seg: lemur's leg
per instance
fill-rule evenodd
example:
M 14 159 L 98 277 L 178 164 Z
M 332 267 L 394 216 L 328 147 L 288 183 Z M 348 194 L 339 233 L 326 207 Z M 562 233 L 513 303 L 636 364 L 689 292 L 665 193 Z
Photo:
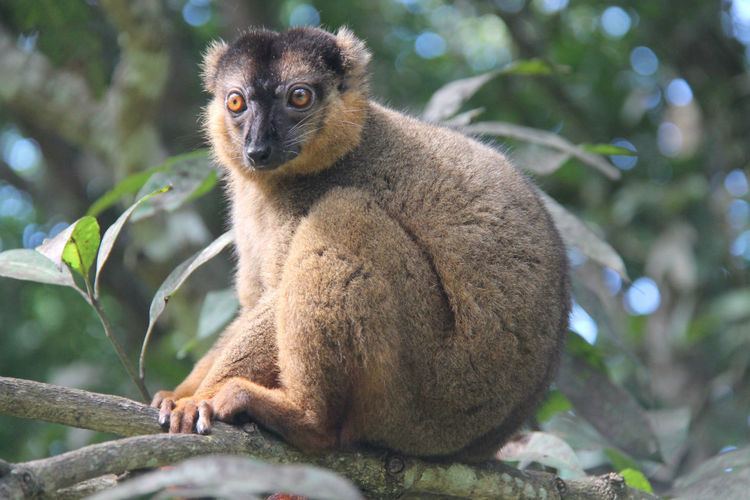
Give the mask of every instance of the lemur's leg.
M 211 349 L 196 365 L 188 377 L 173 391 L 160 391 L 155 397 L 152 405 L 160 408 L 159 422 L 163 425 L 169 424 L 170 432 L 192 432 L 197 416 L 198 401 L 208 398 L 216 392 L 218 384 L 222 383 L 228 374 L 246 377 L 262 385 L 271 387 L 278 384 L 278 362 L 273 307 L 274 297 L 270 294 L 262 299 L 251 309 L 243 311 L 226 329 Z

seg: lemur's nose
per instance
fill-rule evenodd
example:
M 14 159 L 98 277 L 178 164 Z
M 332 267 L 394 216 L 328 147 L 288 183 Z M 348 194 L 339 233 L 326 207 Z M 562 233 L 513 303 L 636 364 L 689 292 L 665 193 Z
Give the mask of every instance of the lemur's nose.
M 267 145 L 251 145 L 247 147 L 246 152 L 246 156 L 249 162 L 254 166 L 258 165 L 262 165 L 267 162 L 271 155 L 271 150 L 270 146 L 266 144 Z

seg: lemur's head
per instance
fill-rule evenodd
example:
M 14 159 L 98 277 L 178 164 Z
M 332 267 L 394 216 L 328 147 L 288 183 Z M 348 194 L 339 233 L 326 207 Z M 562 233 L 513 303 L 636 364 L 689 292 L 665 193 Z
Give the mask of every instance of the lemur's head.
M 335 35 L 317 28 L 296 28 L 281 33 L 265 30 L 249 30 L 231 44 L 216 42 L 210 46 L 204 58 L 203 69 L 204 87 L 214 96 L 206 111 L 206 131 L 216 156 L 221 163 L 245 175 L 260 176 L 275 172 L 302 174 L 323 170 L 358 144 L 364 122 L 368 88 L 367 81 L 367 65 L 370 55 L 364 44 L 344 27 Z

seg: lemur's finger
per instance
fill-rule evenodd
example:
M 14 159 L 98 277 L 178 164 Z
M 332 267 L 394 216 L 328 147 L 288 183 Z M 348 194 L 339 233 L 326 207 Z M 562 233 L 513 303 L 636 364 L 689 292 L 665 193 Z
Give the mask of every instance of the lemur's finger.
M 181 432 L 182 417 L 183 417 L 182 411 L 178 409 L 178 410 L 170 412 L 169 423 L 169 433 L 175 434 Z
M 206 401 L 202 401 L 198 408 L 198 419 L 196 425 L 196 432 L 204 435 L 209 434 L 211 430 L 211 423 L 213 415 L 213 409 L 211 405 Z
M 182 417 L 182 421 L 180 427 L 180 433 L 193 433 L 194 431 L 197 414 L 197 409 L 196 405 L 193 401 L 189 401 L 183 406 Z
M 173 400 L 167 398 L 162 401 L 160 405 L 160 409 L 158 418 L 158 422 L 162 428 L 167 428 L 170 422 L 171 412 L 175 405 Z

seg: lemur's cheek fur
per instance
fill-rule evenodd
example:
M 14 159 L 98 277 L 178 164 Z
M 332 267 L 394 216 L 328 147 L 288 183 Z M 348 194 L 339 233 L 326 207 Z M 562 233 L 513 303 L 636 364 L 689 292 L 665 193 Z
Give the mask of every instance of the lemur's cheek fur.
M 227 122 L 227 118 L 223 103 L 216 97 L 206 109 L 204 125 L 206 131 L 206 135 L 214 155 L 219 164 L 223 166 L 238 169 L 242 169 L 241 156 L 241 149 L 235 145 L 236 141 L 233 136 L 233 132 Z

